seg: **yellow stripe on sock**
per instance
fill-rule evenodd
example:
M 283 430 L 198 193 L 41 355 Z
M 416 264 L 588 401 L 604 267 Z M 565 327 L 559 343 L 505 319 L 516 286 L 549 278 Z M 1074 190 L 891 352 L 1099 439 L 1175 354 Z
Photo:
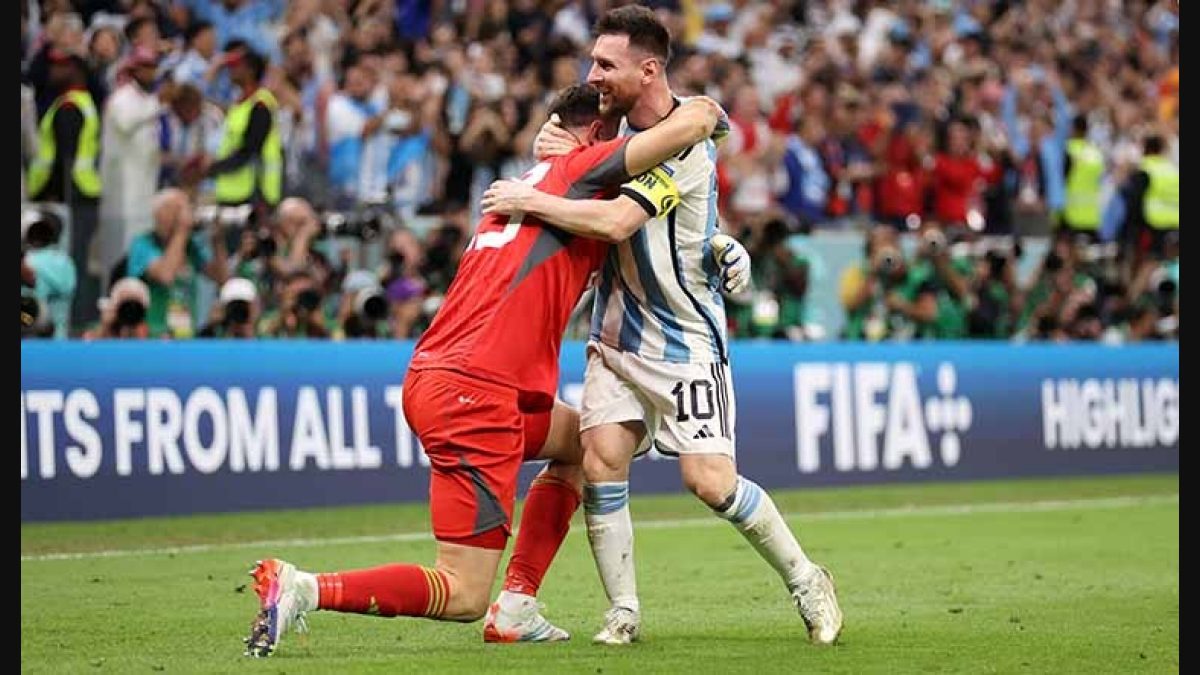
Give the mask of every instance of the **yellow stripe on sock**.
M 432 575 L 429 569 L 421 566 L 420 568 L 426 578 L 427 588 L 427 604 L 422 614 L 425 616 L 431 616 L 435 601 L 435 595 L 433 589 Z

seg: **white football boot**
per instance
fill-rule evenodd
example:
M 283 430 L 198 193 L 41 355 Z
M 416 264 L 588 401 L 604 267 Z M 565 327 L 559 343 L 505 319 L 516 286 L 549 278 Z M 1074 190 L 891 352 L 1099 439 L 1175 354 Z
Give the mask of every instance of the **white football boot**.
M 276 649 L 283 634 L 291 628 L 300 633 L 307 632 L 306 614 L 305 607 L 317 607 L 317 597 L 311 597 L 314 592 L 298 582 L 299 573 L 294 565 L 278 559 L 270 559 L 257 562 L 250 574 L 254 579 L 254 589 L 259 598 L 261 608 L 252 624 L 249 637 L 244 640 L 247 646 L 243 655 L 257 657 L 270 656 Z
M 545 607 L 529 596 L 522 596 L 517 607 L 505 607 L 506 604 L 498 600 L 490 605 L 484 620 L 483 639 L 488 643 L 539 642 L 553 642 L 569 640 L 570 636 L 566 631 L 555 626 L 542 616 L 541 610 Z
M 605 624 L 602 630 L 594 636 L 593 642 L 597 644 L 616 645 L 630 644 L 640 638 L 640 614 L 628 608 L 617 606 L 607 611 L 605 615 Z
M 826 568 L 817 565 L 817 571 L 811 574 L 806 583 L 800 585 L 792 593 L 793 600 L 808 629 L 810 642 L 820 645 L 831 645 L 835 643 L 843 628 L 843 614 L 838 603 L 835 586 L 832 576 Z

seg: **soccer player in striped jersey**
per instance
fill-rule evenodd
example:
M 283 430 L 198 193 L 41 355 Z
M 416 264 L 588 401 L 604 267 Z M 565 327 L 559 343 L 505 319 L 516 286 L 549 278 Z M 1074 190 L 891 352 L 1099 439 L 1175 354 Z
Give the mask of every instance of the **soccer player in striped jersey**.
M 633 534 L 628 505 L 628 479 L 631 460 L 648 434 L 661 454 L 678 457 L 684 485 L 721 517 L 731 522 L 781 577 L 815 644 L 834 644 L 844 621 L 830 573 L 809 559 L 767 493 L 754 482 L 738 474 L 735 463 L 735 406 L 729 366 L 725 314 L 711 248 L 723 244 L 717 233 L 716 151 L 712 140 L 705 140 L 662 163 L 651 175 L 656 181 L 673 183 L 680 202 L 664 216 L 651 216 L 645 226 L 609 251 L 595 300 L 581 413 L 586 522 L 594 557 L 611 606 L 595 642 L 624 645 L 637 639 L 640 629 L 640 609 L 634 571 Z M 668 118 L 682 102 L 669 89 L 664 69 L 670 54 L 670 34 L 651 9 L 630 5 L 608 11 L 598 22 L 588 81 L 600 90 L 602 112 L 624 116 L 620 132 L 633 135 Z M 589 236 L 604 236 L 604 203 L 563 199 L 510 183 L 498 183 L 485 200 L 533 214 L 568 231 Z M 535 142 L 535 154 L 542 156 L 574 146 L 574 141 L 547 124 Z M 728 263 L 717 250 L 715 259 Z

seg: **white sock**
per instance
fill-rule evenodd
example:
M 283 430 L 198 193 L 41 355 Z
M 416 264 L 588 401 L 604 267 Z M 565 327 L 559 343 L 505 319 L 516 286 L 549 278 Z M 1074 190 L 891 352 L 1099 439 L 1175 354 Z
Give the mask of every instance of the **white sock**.
M 639 611 L 633 553 L 633 531 L 628 502 L 628 481 L 589 484 L 585 486 L 584 496 L 585 517 L 589 540 L 602 583 L 612 605 Z
M 301 611 L 314 611 L 318 609 L 319 593 L 319 588 L 317 580 L 314 574 L 297 570 L 295 574 L 297 584 L 300 591 L 297 595 L 300 599 L 301 607 Z
M 502 590 L 498 597 L 497 601 L 502 611 L 507 612 L 517 612 L 531 602 L 536 602 L 533 596 L 525 594 Z
M 809 560 L 768 494 L 754 482 L 739 475 L 735 491 L 715 513 L 733 524 L 760 554 L 778 573 L 790 591 L 803 583 L 808 575 L 816 571 L 816 566 Z

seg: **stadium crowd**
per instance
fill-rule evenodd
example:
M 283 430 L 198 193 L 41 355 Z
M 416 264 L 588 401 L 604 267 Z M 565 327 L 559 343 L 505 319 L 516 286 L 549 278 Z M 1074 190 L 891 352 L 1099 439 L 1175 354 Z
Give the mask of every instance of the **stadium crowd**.
M 588 72 L 591 23 L 611 3 L 589 0 L 22 0 L 22 335 L 48 337 L 416 337 L 436 311 L 478 214 L 478 197 L 492 180 L 524 172 L 550 96 Z M 961 0 L 716 2 L 655 0 L 677 41 L 668 72 L 676 94 L 708 94 L 729 110 L 733 131 L 718 150 L 721 226 L 744 242 L 754 257 L 755 288 L 728 301 L 730 329 L 736 336 L 804 340 L 820 335 L 807 317 L 810 259 L 794 242 L 832 231 L 861 235 L 864 259 L 836 274 L 846 321 L 839 337 L 856 340 L 956 338 L 1129 341 L 1178 338 L 1178 5 L 1174 0 Z M 1051 238 L 1032 276 L 1016 271 L 1030 237 Z

